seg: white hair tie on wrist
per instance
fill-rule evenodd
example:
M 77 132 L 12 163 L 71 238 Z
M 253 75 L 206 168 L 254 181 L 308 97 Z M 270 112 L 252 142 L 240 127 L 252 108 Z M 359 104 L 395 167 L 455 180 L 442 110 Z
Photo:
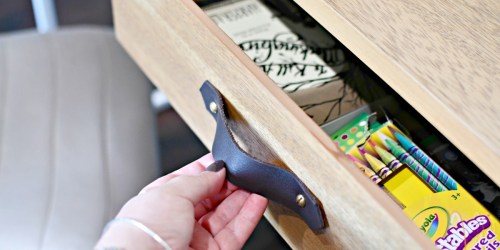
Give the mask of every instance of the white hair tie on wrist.
M 104 233 L 114 224 L 119 223 L 123 223 L 132 225 L 139 229 L 151 237 L 158 243 L 166 250 L 172 250 L 165 240 L 163 240 L 159 235 L 139 221 L 129 218 L 115 218 L 107 223 L 103 231 Z

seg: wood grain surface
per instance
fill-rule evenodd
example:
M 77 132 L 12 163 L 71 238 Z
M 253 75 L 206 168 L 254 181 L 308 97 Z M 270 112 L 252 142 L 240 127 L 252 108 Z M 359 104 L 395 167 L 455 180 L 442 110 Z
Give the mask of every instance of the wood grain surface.
M 294 0 L 301 6 L 381 77 L 466 155 L 499 186 L 500 184 L 500 134 L 498 130 L 500 126 L 500 0 L 472 1 L 461 0 L 447 1 L 421 0 L 417 1 L 399 0 Z
M 230 104 L 232 117 L 242 129 L 237 131 L 247 131 L 252 134 L 241 135 L 240 140 L 251 153 L 259 153 L 258 158 L 284 164 L 299 177 L 321 201 L 324 207 L 329 227 L 321 233 L 315 233 L 308 229 L 305 223 L 287 210 L 274 204 L 269 206 L 266 216 L 290 245 L 297 249 L 432 249 L 432 244 L 404 214 L 400 208 L 379 188 L 361 173 L 337 148 L 325 133 L 282 91 L 190 0 L 131 0 L 127 1 L 115 0 L 113 4 L 116 31 L 119 40 L 152 81 L 166 93 L 175 108 L 207 146 L 211 145 L 215 130 L 215 123 L 204 108 L 198 89 L 205 80 L 210 80 L 221 92 Z

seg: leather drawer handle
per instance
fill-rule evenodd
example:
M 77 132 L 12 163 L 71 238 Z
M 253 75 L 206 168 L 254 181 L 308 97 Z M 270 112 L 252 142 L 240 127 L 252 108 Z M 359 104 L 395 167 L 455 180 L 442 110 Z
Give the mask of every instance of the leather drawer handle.
M 228 126 L 224 102 L 220 93 L 210 82 L 206 81 L 200 89 L 207 109 L 215 119 L 217 123 L 215 139 L 212 148 L 212 153 L 215 160 L 223 160 L 226 166 L 228 180 L 237 186 L 248 191 L 259 194 L 284 206 L 292 210 L 302 217 L 312 230 L 318 230 L 325 227 L 324 221 L 319 203 L 302 182 L 293 173 L 281 168 L 256 159 L 245 152 L 238 146 Z

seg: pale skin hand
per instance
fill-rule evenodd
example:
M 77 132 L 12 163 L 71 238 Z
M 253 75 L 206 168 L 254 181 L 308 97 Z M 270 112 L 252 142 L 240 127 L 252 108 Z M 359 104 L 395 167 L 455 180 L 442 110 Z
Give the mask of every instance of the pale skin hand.
M 170 174 L 160 178 L 145 187 L 140 194 L 126 203 L 117 216 L 134 219 L 142 223 L 155 232 L 173 249 L 240 249 L 251 234 L 264 212 L 268 201 L 261 196 L 240 189 L 225 180 L 226 172 L 224 168 L 217 172 L 204 171 L 206 167 L 214 162 L 213 157 L 209 154 L 196 161 Z M 160 245 L 145 233 L 125 223 L 119 223 L 112 226 L 101 238 L 96 247 L 98 249 L 115 247 L 129 249 L 162 249 Z

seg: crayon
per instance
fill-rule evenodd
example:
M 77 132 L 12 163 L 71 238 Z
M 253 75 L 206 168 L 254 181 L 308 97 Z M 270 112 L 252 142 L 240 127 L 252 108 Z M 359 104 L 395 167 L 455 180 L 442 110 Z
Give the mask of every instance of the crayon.
M 381 147 L 377 145 L 374 146 L 374 147 L 376 151 L 384 163 L 393 171 L 394 171 L 399 168 L 402 164 L 398 159 L 397 161 L 396 157 Z
M 374 182 L 377 184 L 381 181 L 381 178 L 372 170 L 358 159 L 350 155 L 347 155 L 355 164 L 360 170 Z
M 385 178 L 393 172 L 382 162 L 370 154 L 363 150 L 364 151 L 360 151 L 363 153 L 363 157 L 365 158 L 373 170 L 383 179 Z
M 367 176 L 374 182 L 377 184 L 382 180 L 375 172 L 368 167 L 358 162 L 355 162 L 356 166 Z
M 380 158 L 380 157 L 376 151 L 375 148 L 376 145 L 377 147 L 377 143 L 371 139 L 369 139 L 363 146 L 362 148 L 373 155 L 374 156 L 378 158 Z
M 385 148 L 389 149 L 389 147 L 386 142 L 386 139 L 393 140 L 392 138 L 379 131 L 375 133 L 377 134 L 377 135 L 380 139 L 382 143 Z
M 406 164 L 413 170 L 427 183 L 437 192 L 446 191 L 449 190 L 431 174 L 425 168 L 400 146 L 396 144 L 397 143 L 390 139 L 385 139 L 385 143 L 387 144 L 389 149 L 393 155 L 397 157 L 402 163 Z
M 390 130 L 398 140 L 403 148 L 412 156 L 423 166 L 430 172 L 450 190 L 457 190 L 457 182 L 447 173 L 435 162 L 416 145 L 410 140 L 405 136 L 398 132 L 393 130 Z

